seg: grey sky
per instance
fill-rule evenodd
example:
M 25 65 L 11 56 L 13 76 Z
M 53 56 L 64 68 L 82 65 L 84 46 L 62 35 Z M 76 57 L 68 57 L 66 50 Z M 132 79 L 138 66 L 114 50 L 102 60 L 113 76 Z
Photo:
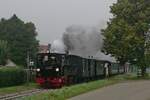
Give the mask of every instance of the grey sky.
M 41 42 L 42 44 L 45 43 L 51 43 L 52 41 L 61 37 L 63 32 L 65 31 L 65 28 L 73 24 L 89 26 L 94 26 L 104 22 L 105 21 L 107 21 L 110 16 L 109 10 L 109 6 L 114 2 L 117 0 L 0 0 L 0 18 L 5 17 L 5 18 L 9 18 L 11 16 L 15 13 L 20 18 L 25 21 L 32 21 L 36 26 L 38 34 L 38 38 Z

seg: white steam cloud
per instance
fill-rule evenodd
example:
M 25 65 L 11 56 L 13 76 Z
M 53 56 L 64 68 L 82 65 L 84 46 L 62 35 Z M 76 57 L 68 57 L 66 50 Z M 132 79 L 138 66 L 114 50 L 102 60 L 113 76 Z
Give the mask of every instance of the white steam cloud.
M 51 52 L 54 53 L 65 53 L 65 46 L 62 39 L 56 39 L 58 40 L 54 40 L 51 46 Z

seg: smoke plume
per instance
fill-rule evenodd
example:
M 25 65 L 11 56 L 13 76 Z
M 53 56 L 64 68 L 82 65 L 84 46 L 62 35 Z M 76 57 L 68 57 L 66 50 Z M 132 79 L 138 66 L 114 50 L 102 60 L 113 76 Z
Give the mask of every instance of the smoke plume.
M 92 56 L 96 59 L 102 60 L 106 60 L 114 62 L 116 61 L 115 58 L 111 57 L 111 55 L 106 55 L 104 54 L 100 51 L 102 47 L 103 43 L 103 37 L 100 32 L 100 29 L 95 27 L 85 27 L 78 25 L 73 25 L 69 27 L 68 27 L 64 33 L 61 39 L 54 40 L 51 46 L 51 52 L 54 53 L 66 53 L 64 52 L 69 51 L 69 55 L 70 54 L 81 56 L 87 58 L 90 56 Z
M 101 49 L 103 42 L 103 38 L 101 34 L 100 33 L 100 29 L 95 27 L 85 27 L 78 25 L 73 25 L 69 27 L 68 27 L 63 35 L 62 39 L 65 46 L 65 49 L 70 51 L 68 52 L 75 55 L 83 56 L 81 57 L 86 57 L 96 55 L 97 52 Z

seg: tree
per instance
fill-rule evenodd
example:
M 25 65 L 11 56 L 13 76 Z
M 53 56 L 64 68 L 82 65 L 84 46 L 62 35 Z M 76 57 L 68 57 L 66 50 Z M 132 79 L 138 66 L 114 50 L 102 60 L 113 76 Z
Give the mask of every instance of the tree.
M 143 73 L 145 73 L 144 70 L 146 66 L 145 65 L 143 61 L 145 58 L 145 52 L 147 47 L 146 42 L 147 36 L 146 34 L 148 33 L 150 26 L 150 0 L 118 0 L 117 3 L 113 4 L 113 6 L 111 6 L 111 13 L 113 14 L 113 18 L 108 22 L 108 25 L 106 29 L 102 30 L 103 34 L 105 38 L 104 41 L 103 52 L 105 53 L 112 54 L 112 56 L 116 57 L 120 64 L 124 64 L 126 62 L 134 63 L 136 59 L 136 64 L 140 66 L 143 70 Z
M 15 63 L 19 65 L 23 65 L 25 66 L 26 64 L 27 52 L 30 51 L 30 57 L 35 57 L 35 53 L 37 52 L 38 42 L 36 38 L 37 34 L 36 29 L 33 23 L 32 22 L 26 23 L 21 20 L 14 14 L 11 18 L 6 20 L 7 19 L 2 18 L 0 22 L 0 39 L 5 40 L 9 41 L 8 42 L 8 46 L 10 49 L 10 59 L 15 62 Z
M 7 63 L 8 57 L 8 46 L 7 41 L 1 40 L 0 41 L 0 65 L 5 65 Z

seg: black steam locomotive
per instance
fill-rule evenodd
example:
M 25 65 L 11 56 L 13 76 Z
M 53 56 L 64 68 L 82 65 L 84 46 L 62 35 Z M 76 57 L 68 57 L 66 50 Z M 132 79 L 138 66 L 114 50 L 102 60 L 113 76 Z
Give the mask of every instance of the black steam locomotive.
M 91 58 L 89 59 L 73 55 L 62 54 L 54 53 L 39 53 L 37 56 L 37 69 L 36 82 L 41 85 L 43 86 L 56 87 L 61 87 L 65 85 L 73 84 L 82 82 L 94 80 L 106 77 L 117 74 L 123 73 L 124 71 L 123 67 L 120 67 L 119 64 L 110 62 L 111 61 L 103 60 L 98 60 Z

